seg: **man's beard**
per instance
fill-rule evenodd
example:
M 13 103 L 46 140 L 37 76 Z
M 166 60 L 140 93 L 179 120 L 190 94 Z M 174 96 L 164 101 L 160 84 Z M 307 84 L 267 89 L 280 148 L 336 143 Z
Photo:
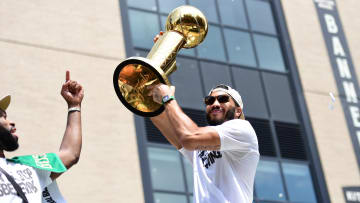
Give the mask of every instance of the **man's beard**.
M 17 138 L 14 137 L 9 130 L 8 130 L 4 127 L 0 125 L 0 150 L 3 150 L 11 152 L 11 151 L 15 151 L 19 146 Z
M 225 113 L 225 114 L 224 118 L 220 119 L 211 119 L 210 115 L 211 111 L 210 112 L 206 114 L 206 118 L 209 125 L 214 126 L 219 125 L 225 122 L 226 121 L 234 119 L 235 115 L 236 108 L 234 107 L 230 109 Z

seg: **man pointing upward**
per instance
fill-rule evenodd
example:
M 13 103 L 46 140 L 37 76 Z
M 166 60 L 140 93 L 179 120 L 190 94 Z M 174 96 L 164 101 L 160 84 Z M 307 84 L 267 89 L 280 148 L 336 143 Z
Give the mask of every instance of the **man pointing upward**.
M 67 125 L 65 131 L 59 150 L 55 153 L 49 153 L 37 155 L 32 155 L 15 157 L 11 159 L 6 159 L 4 151 L 14 151 L 19 147 L 18 140 L 21 137 L 16 134 L 16 124 L 8 118 L 6 111 L 11 101 L 11 96 L 0 98 L 0 184 L 6 186 L 1 188 L 0 202 L 8 203 L 35 202 L 56 202 L 61 203 L 66 202 L 61 195 L 57 187 L 55 180 L 68 169 L 78 162 L 80 156 L 82 141 L 81 116 L 81 105 L 84 94 L 84 90 L 80 84 L 70 79 L 70 74 L 68 70 L 66 73 L 66 80 L 61 89 L 61 94 L 67 103 L 68 107 Z

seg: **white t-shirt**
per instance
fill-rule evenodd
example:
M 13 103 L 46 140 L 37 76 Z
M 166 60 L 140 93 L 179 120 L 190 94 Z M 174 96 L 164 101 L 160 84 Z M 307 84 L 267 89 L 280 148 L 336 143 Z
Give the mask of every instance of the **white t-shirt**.
M 189 151 L 183 148 L 179 150 L 184 156 L 188 158 L 193 165 L 194 189 L 194 203 L 251 203 L 253 199 L 253 187 L 256 170 L 259 159 L 258 143 L 256 134 L 252 126 L 248 121 L 239 119 L 234 119 L 217 126 L 211 126 L 218 132 L 221 143 L 220 151 Z
M 29 202 L 30 203 L 61 203 L 66 202 L 62 197 L 58 189 L 55 181 L 53 182 L 50 177 L 50 171 L 38 169 L 28 166 L 17 163 L 8 162 L 5 158 L 0 158 L 0 165 L 7 173 L 13 177 L 16 182 L 21 187 Z M 13 186 L 10 182 L 5 175 L 0 172 L 0 203 L 22 203 L 22 199 L 18 196 L 16 191 Z

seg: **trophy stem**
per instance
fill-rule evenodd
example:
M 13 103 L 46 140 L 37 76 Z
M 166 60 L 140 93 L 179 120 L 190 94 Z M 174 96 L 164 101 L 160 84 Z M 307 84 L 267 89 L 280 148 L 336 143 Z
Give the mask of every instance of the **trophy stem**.
M 175 59 L 178 52 L 182 47 L 185 43 L 185 39 L 183 35 L 175 31 L 169 31 L 160 36 L 160 37 L 155 44 L 148 55 L 147 54 L 147 58 L 151 60 L 156 67 L 161 68 L 164 72 L 166 76 L 167 76 L 176 70 Z
M 175 59 L 173 61 L 172 60 L 166 68 L 165 66 L 163 70 L 164 72 L 164 73 L 167 77 L 171 74 L 176 71 L 177 68 Z

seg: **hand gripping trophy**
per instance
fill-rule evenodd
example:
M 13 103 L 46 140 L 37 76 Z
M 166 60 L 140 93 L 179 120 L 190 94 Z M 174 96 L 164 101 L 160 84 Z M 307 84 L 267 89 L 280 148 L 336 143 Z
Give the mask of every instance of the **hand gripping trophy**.
M 148 91 L 147 86 L 162 83 L 170 85 L 168 76 L 176 70 L 176 62 L 175 60 L 177 52 L 182 48 L 191 48 L 195 47 L 203 41 L 208 31 L 208 23 L 203 13 L 195 7 L 185 5 L 174 9 L 168 16 L 166 24 L 166 31 L 157 41 L 146 58 L 140 57 L 131 57 L 119 64 L 115 70 L 113 77 L 113 82 L 116 93 L 120 100 L 129 110 L 138 115 L 146 117 L 150 117 L 158 115 L 164 110 L 164 106 L 154 102 L 151 96 L 148 96 Z

